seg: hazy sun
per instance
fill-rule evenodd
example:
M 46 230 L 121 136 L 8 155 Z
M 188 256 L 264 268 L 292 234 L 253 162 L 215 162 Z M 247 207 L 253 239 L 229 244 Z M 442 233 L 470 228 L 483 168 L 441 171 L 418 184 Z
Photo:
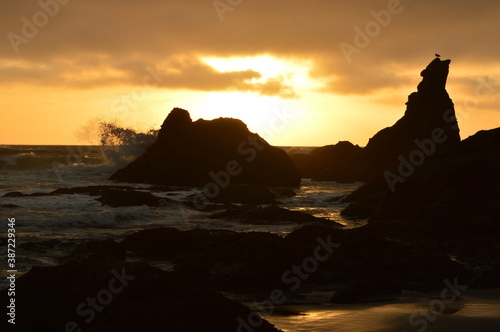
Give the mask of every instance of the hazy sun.
M 259 133 L 263 136 L 272 136 L 278 130 L 277 118 L 286 116 L 291 119 L 296 109 L 296 102 L 301 96 L 301 92 L 314 86 L 313 82 L 308 75 L 310 63 L 278 58 L 267 55 L 250 57 L 230 57 L 226 58 L 216 57 L 202 57 L 201 60 L 220 72 L 251 70 L 259 72 L 262 76 L 257 80 L 252 80 L 254 84 L 264 83 L 270 79 L 278 78 L 284 80 L 283 83 L 291 86 L 296 94 L 295 98 L 284 98 L 280 96 L 265 96 L 255 92 L 229 92 L 202 93 L 196 101 L 201 112 L 200 117 L 211 119 L 219 117 L 231 117 L 240 119 L 245 122 L 251 131 Z
M 199 98 L 199 109 L 203 111 L 203 118 L 210 119 L 221 117 L 230 117 L 239 119 L 246 123 L 250 130 L 258 132 L 262 131 L 266 128 L 272 126 L 271 122 L 277 112 L 282 112 L 291 107 L 289 102 L 281 100 L 279 98 L 260 96 L 252 93 L 230 92 L 225 93 L 209 93 L 205 94 Z
M 257 90 L 245 92 L 237 91 L 219 91 L 215 92 L 184 90 L 168 90 L 148 91 L 147 102 L 141 103 L 137 109 L 130 113 L 129 118 L 124 121 L 144 130 L 150 127 L 159 127 L 172 108 L 179 107 L 187 109 L 194 121 L 200 118 L 208 120 L 221 117 L 227 117 L 240 119 L 247 125 L 250 131 L 257 133 L 267 140 L 272 144 L 279 144 L 291 139 L 299 139 L 299 134 L 295 128 L 306 125 L 307 105 L 307 92 L 315 88 L 314 82 L 308 75 L 311 64 L 307 62 L 284 59 L 264 55 L 253 57 L 231 57 L 227 58 L 205 57 L 200 59 L 219 72 L 242 71 L 250 69 L 260 73 L 262 77 L 249 83 L 252 84 L 264 83 L 275 78 L 285 78 L 284 84 L 291 86 L 296 94 L 293 98 L 285 98 L 280 95 L 264 95 Z

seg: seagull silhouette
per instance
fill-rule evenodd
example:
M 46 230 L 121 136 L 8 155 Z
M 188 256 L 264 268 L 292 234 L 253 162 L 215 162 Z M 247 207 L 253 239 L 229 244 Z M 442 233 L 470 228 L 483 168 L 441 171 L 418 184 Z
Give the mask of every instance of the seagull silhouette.
M 435 55 L 438 59 L 440 56 L 440 54 L 435 53 Z

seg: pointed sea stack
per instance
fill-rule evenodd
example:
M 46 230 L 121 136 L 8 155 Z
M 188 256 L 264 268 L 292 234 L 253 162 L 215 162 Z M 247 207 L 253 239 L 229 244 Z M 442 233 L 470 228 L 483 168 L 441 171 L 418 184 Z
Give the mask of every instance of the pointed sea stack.
M 454 109 L 454 105 L 446 90 L 446 83 L 449 70 L 450 60 L 442 61 L 437 57 L 421 72 L 422 80 L 417 87 L 417 91 L 409 95 L 405 115 L 392 126 L 381 130 L 370 139 L 367 146 L 363 149 L 348 142 L 344 142 L 316 149 L 307 155 L 295 153 L 292 157 L 303 177 L 310 177 L 317 180 L 344 181 L 361 181 L 370 182 L 376 179 L 386 171 L 397 169 L 403 157 L 407 161 L 413 151 L 421 149 L 422 143 L 430 148 L 429 140 L 436 141 L 431 152 L 424 150 L 427 154 L 436 152 L 444 147 L 460 142 L 459 131 Z
M 208 121 L 201 119 L 193 122 L 188 111 L 180 108 L 174 108 L 164 121 L 155 144 L 142 155 L 124 168 L 119 170 L 112 175 L 109 179 L 126 182 L 158 184 L 163 185 L 204 186 L 210 183 L 215 183 L 220 190 L 230 183 L 243 183 L 270 186 L 294 186 L 300 184 L 300 177 L 296 168 L 291 160 L 283 150 L 270 145 L 258 135 L 250 132 L 245 124 L 240 120 L 229 118 L 220 118 Z
M 442 60 L 436 58 L 421 72 L 422 80 L 418 86 L 417 91 L 409 95 L 405 115 L 393 125 L 380 131 L 370 139 L 364 150 L 364 157 L 362 162 L 361 179 L 367 181 L 372 180 L 385 171 L 396 168 L 400 162 L 400 157 L 408 158 L 410 153 L 419 147 L 418 142 L 423 142 L 429 140 L 436 140 L 434 136 L 439 136 L 436 143 L 436 150 L 460 142 L 458 125 L 455 115 L 454 105 L 445 88 L 451 60 Z
M 379 207 L 381 201 L 403 184 L 407 188 L 411 182 L 406 179 L 443 151 L 460 143 L 460 138 L 458 125 L 455 115 L 454 105 L 446 90 L 446 83 L 449 70 L 450 60 L 442 60 L 436 58 L 421 72 L 422 80 L 418 86 L 417 91 L 409 95 L 405 115 L 393 125 L 380 131 L 370 139 L 356 167 L 360 180 L 367 182 L 348 196 L 344 201 L 355 202 L 341 213 L 347 216 L 365 218 L 373 215 Z

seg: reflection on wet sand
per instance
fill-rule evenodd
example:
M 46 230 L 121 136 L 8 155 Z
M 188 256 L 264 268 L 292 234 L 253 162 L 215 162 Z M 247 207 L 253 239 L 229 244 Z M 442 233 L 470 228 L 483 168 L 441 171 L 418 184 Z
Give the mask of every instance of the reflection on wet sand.
M 493 290 L 470 290 L 465 292 L 463 297 L 458 298 L 455 302 L 448 304 L 442 309 L 442 313 L 431 310 L 429 304 L 436 298 L 436 294 L 420 294 L 396 300 L 387 301 L 344 305 L 331 304 L 327 305 L 307 305 L 289 306 L 282 308 L 284 315 L 265 316 L 265 318 L 277 327 L 285 332 L 297 332 L 368 331 L 372 332 L 393 331 L 409 332 L 413 331 L 440 332 L 446 331 L 495 332 L 500 331 L 500 289 Z M 298 313 L 294 315 L 290 315 L 288 310 Z

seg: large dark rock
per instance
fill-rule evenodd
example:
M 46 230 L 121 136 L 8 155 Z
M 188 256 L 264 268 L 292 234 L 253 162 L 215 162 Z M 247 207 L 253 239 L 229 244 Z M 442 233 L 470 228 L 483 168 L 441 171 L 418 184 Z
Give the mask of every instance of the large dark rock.
M 263 289 L 274 286 L 280 285 L 283 272 L 290 267 L 293 261 L 289 253 L 289 249 L 283 246 L 284 240 L 279 235 L 261 232 L 236 232 L 221 230 L 208 230 L 198 229 L 186 231 L 181 231 L 171 228 L 157 228 L 137 232 L 124 239 L 121 244 L 126 250 L 134 251 L 136 258 L 151 259 L 163 259 L 171 261 L 175 265 L 175 270 L 191 278 L 206 282 L 223 289 L 245 287 L 255 287 Z
M 121 245 L 110 239 L 106 239 L 104 240 L 93 240 L 81 243 L 76 247 L 73 250 L 67 258 L 71 260 L 75 260 L 82 263 L 88 263 L 104 261 L 125 261 L 125 249 Z
M 460 142 L 458 124 L 455 116 L 454 105 L 447 92 L 445 87 L 449 70 L 450 60 L 442 60 L 436 58 L 421 72 L 422 80 L 419 84 L 416 92 L 409 95 L 405 115 L 391 127 L 385 128 L 372 137 L 364 149 L 360 173 L 363 180 L 372 180 L 385 171 L 397 168 L 400 163 L 400 156 L 407 159 L 412 152 L 420 148 L 417 142 L 434 140 L 435 150 Z
M 391 200 L 398 199 L 397 203 L 392 204 L 390 217 L 400 218 L 405 216 L 419 206 L 432 202 L 426 194 L 427 189 L 422 187 L 420 179 L 414 178 L 414 173 L 421 173 L 424 181 L 428 181 L 436 168 L 435 159 L 446 154 L 455 153 L 460 141 L 459 131 L 453 104 L 446 90 L 446 82 L 449 70 L 450 59 L 442 61 L 437 57 L 420 73 L 423 78 L 416 91 L 409 96 L 405 115 L 391 127 L 383 129 L 372 138 L 364 149 L 362 158 L 358 166 L 354 166 L 359 171 L 360 179 L 368 182 L 356 190 L 344 200 L 348 202 L 358 202 L 344 211 L 343 215 L 362 216 L 371 216 L 384 211 L 379 209 L 379 205 L 391 198 L 396 189 L 400 193 Z M 434 173 L 438 181 L 439 175 Z M 442 168 L 439 172 L 445 172 Z
M 420 290 L 411 285 L 426 285 L 431 288 L 442 289 L 442 280 L 456 277 L 467 283 L 473 276 L 478 284 L 498 285 L 499 257 L 498 240 L 490 234 L 481 236 L 477 234 L 458 233 L 451 226 L 443 236 L 433 227 L 430 233 L 428 224 L 426 233 L 406 230 L 400 226 L 405 222 L 395 220 L 387 223 L 376 222 L 360 228 L 346 230 L 326 224 L 311 223 L 291 233 L 284 238 L 274 234 L 259 232 L 235 232 L 231 231 L 198 229 L 182 231 L 171 228 L 161 228 L 146 230 L 130 235 L 117 246 L 113 241 L 96 241 L 84 244 L 70 258 L 86 262 L 122 260 L 123 250 L 134 251 L 134 259 L 157 260 L 167 260 L 174 264 L 175 271 L 189 279 L 193 278 L 222 290 L 242 291 L 251 289 L 262 291 L 278 287 L 285 290 L 294 285 L 298 279 L 303 290 L 320 285 L 338 288 L 338 284 L 356 284 L 337 294 L 345 296 L 334 301 L 355 301 L 395 292 L 392 287 L 402 287 L 409 290 Z M 303 264 L 310 264 L 311 257 L 318 257 L 316 269 L 299 279 L 287 272 L 299 268 L 310 271 L 310 266 L 303 268 Z M 492 271 L 491 276 L 482 277 L 477 271 Z M 289 277 L 283 279 L 285 272 Z
M 363 152 L 362 148 L 347 141 L 341 141 L 334 145 L 329 145 L 314 149 L 308 154 L 293 154 L 290 156 L 297 166 L 302 177 L 307 178 L 311 178 L 314 180 L 337 181 L 342 182 L 352 182 L 359 179 L 358 168 L 353 166 L 359 162 Z
M 165 258 L 169 259 L 183 254 L 192 252 L 198 249 L 197 243 L 185 232 L 182 232 L 174 228 L 165 228 L 158 228 L 143 230 L 128 236 L 120 244 L 126 249 L 135 252 L 146 258 L 157 257 Z
M 195 278 L 200 281 L 209 283 L 223 289 L 238 287 L 258 287 L 265 288 L 280 284 L 283 271 L 287 269 L 292 262 L 283 243 L 283 238 L 277 235 L 263 232 L 246 232 L 240 233 L 231 231 L 198 229 L 186 231 L 182 231 L 172 228 L 157 228 L 137 232 L 125 238 L 120 244 L 128 251 L 133 251 L 136 258 L 149 259 L 161 259 L 168 260 L 174 264 L 175 270 L 190 278 Z
M 308 154 L 292 154 L 291 156 L 303 177 L 308 177 L 318 180 L 324 180 L 348 182 L 357 181 L 372 181 L 385 172 L 398 167 L 402 158 L 408 159 L 414 151 L 425 145 L 430 154 L 447 146 L 455 144 L 460 141 L 459 131 L 453 104 L 445 88 L 451 60 L 441 60 L 437 57 L 421 72 L 422 80 L 418 86 L 417 91 L 409 95 L 405 115 L 392 126 L 381 130 L 371 138 L 364 149 L 347 142 L 340 142 L 335 145 L 330 145 L 315 149 Z M 431 150 L 428 141 L 432 141 L 434 146 Z
M 198 283 L 176 273 L 166 272 L 141 263 L 130 264 L 106 263 L 83 264 L 69 263 L 64 265 L 48 267 L 35 267 L 16 281 L 16 320 L 15 331 L 23 332 L 76 331 L 171 331 L 175 332 L 202 331 L 232 332 L 238 330 L 241 321 L 245 322 L 251 313 L 249 309 L 238 303 L 234 302 Z M 271 332 L 279 331 L 263 319 L 259 326 L 253 325 L 253 331 Z M 11 331 L 12 325 L 3 318 L 0 323 L 0 331 Z M 8 303 L 7 289 L 0 292 L 1 303 Z
M 479 132 L 459 143 L 442 149 L 429 157 L 424 164 L 414 167 L 407 177 L 401 177 L 397 172 L 391 173 L 398 178 L 380 176 L 377 180 L 364 185 L 345 199 L 349 201 L 354 201 L 358 207 L 367 201 L 371 210 L 366 210 L 371 217 L 370 221 L 396 219 L 410 221 L 413 227 L 424 229 L 432 226 L 433 230 L 446 232 L 452 226 L 456 231 L 493 232 L 500 235 L 500 177 L 497 172 L 500 167 L 500 128 Z M 350 208 L 342 212 L 347 215 L 357 211 Z M 389 179 L 394 179 L 393 188 Z
M 202 119 L 192 122 L 188 111 L 178 108 L 174 108 L 164 122 L 154 145 L 141 156 L 124 168 L 119 170 L 112 175 L 110 179 L 128 182 L 173 185 L 206 186 L 213 191 L 217 188 L 223 188 L 230 183 L 243 183 L 276 186 L 291 186 L 300 184 L 300 178 L 296 168 L 286 153 L 282 150 L 271 146 L 257 134 L 251 133 L 242 121 L 230 118 L 220 118 L 208 121 Z
M 256 288 L 261 290 L 281 286 L 282 282 L 281 278 L 283 273 L 292 266 L 293 260 L 284 244 L 284 239 L 275 234 L 260 232 L 235 233 L 204 232 L 198 231 L 185 232 L 195 238 L 197 243 L 205 248 L 190 255 L 175 261 L 175 269 L 183 274 L 196 277 L 211 284 L 220 289 L 231 289 Z
M 450 211 L 445 214 L 441 213 L 441 219 L 443 223 L 448 220 L 457 227 L 460 220 L 467 222 L 462 226 L 474 227 L 477 231 L 482 228 L 475 222 L 488 217 L 497 215 L 500 207 L 500 177 L 498 171 L 500 167 L 500 128 L 492 130 L 480 132 L 457 145 L 438 154 L 421 166 L 416 168 L 413 174 L 406 179 L 403 183 L 399 183 L 394 192 L 387 191 L 373 219 L 404 218 L 413 215 L 413 220 L 420 219 L 429 213 L 420 213 L 425 206 L 434 206 L 439 207 L 439 211 Z M 497 235 L 500 228 L 500 224 L 497 219 L 496 227 L 492 228 L 495 224 L 485 225 L 491 230 L 496 229 Z

